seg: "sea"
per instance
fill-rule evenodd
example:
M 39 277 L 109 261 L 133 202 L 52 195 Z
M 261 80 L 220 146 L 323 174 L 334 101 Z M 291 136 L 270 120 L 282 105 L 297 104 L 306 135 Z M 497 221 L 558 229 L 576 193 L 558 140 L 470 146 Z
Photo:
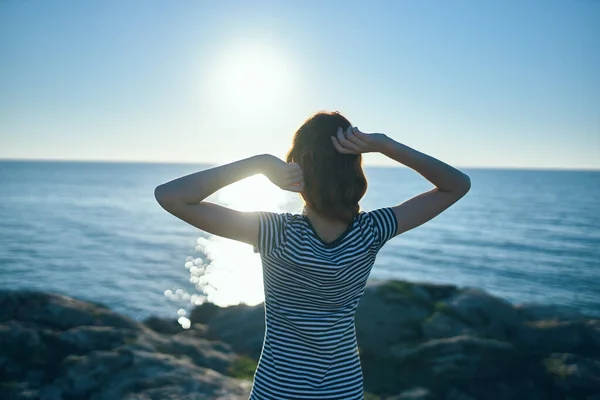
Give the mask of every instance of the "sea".
M 209 301 L 222 306 L 242 303 L 254 305 L 264 300 L 260 258 L 249 245 L 211 235 L 185 223 L 163 210 L 154 198 L 154 187 L 167 181 L 211 167 L 211 165 L 3 160 L 0 164 L 0 289 L 23 289 L 59 293 L 104 304 L 137 320 L 142 320 L 152 315 L 178 318 L 184 326 L 188 312 L 196 305 Z M 471 177 L 472 189 L 464 198 L 433 220 L 388 242 L 379 253 L 369 280 L 401 279 L 416 282 L 429 282 L 479 288 L 516 304 L 531 303 L 553 304 L 600 317 L 600 171 L 470 169 L 465 171 Z M 278 212 L 301 212 L 302 204 L 297 194 L 280 190 L 262 176 L 254 176 L 217 191 L 209 200 L 240 210 L 260 210 Z M 395 205 L 434 187 L 412 169 L 397 167 L 365 167 L 369 187 L 360 208 L 368 210 Z

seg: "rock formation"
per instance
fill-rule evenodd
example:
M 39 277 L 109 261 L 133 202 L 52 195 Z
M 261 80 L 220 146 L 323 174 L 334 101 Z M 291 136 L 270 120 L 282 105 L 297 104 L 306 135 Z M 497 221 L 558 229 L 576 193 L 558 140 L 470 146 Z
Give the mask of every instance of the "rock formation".
M 390 281 L 369 284 L 357 310 L 356 327 L 365 383 L 366 399 L 523 400 L 569 399 L 600 400 L 600 320 L 564 308 L 545 305 L 514 305 L 480 290 L 451 286 Z M 184 331 L 174 320 L 154 317 L 139 323 L 111 311 L 104 306 L 59 295 L 20 291 L 0 291 L 0 399 L 91 399 L 98 400 L 139 399 L 247 399 L 264 335 L 264 307 L 243 305 L 221 308 L 209 303 L 196 307 L 191 314 L 192 327 Z

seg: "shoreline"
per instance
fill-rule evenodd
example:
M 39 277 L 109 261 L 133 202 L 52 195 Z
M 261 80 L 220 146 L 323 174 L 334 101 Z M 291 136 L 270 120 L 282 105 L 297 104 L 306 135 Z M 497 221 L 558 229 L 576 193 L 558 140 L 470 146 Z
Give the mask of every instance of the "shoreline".
M 479 289 L 391 280 L 373 282 L 367 286 L 356 313 L 356 329 L 367 400 L 407 397 L 411 399 L 553 399 L 574 398 L 591 399 L 600 389 L 600 319 L 548 305 L 514 305 Z M 247 399 L 264 337 L 264 305 L 219 307 L 209 302 L 192 309 L 190 329 L 183 330 L 174 318 L 151 317 L 141 322 L 114 312 L 105 306 L 60 295 L 29 291 L 5 291 L 0 291 L 0 341 L 5 344 L 0 351 L 1 399 L 40 398 L 48 399 L 87 398 L 114 400 L 123 398 L 238 399 Z

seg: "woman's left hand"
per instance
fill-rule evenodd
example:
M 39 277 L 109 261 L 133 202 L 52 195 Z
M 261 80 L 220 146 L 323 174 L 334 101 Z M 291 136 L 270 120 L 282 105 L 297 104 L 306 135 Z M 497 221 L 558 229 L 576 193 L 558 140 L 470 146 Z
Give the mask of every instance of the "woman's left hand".
M 381 152 L 385 138 L 385 135 L 378 133 L 363 133 L 356 127 L 348 127 L 345 132 L 341 127 L 338 127 L 336 136 L 331 136 L 333 145 L 337 151 L 343 154 L 360 154 L 372 152 Z
M 264 174 L 265 174 L 270 181 L 282 189 L 293 192 L 299 193 L 304 190 L 304 183 L 302 171 L 299 165 L 295 163 L 287 163 L 274 156 L 270 156 L 267 160 Z

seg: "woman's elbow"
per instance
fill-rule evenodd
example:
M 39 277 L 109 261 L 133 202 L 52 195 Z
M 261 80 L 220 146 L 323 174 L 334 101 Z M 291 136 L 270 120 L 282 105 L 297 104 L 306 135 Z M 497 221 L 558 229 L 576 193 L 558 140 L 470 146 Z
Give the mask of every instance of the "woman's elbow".
M 456 191 L 457 192 L 461 194 L 461 197 L 467 194 L 471 188 L 471 180 L 469 176 L 463 173 L 462 175 L 462 179 L 461 180 L 457 186 Z
M 157 202 L 161 205 L 167 204 L 173 200 L 171 196 L 169 194 L 164 185 L 160 185 L 155 188 L 154 192 L 154 196 Z

